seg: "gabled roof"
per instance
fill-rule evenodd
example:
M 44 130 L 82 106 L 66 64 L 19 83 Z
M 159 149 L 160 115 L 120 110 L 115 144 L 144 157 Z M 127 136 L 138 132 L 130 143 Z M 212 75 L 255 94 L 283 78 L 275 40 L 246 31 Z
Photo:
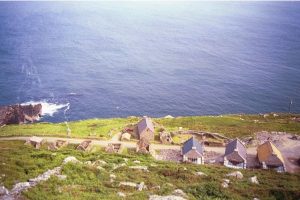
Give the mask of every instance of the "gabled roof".
M 193 149 L 193 146 L 200 154 L 204 154 L 203 153 L 204 150 L 202 145 L 193 137 L 190 138 L 190 139 L 185 142 L 184 142 L 182 150 L 182 153 L 185 154 L 189 152 L 189 151 Z
M 234 151 L 238 151 L 237 152 L 244 160 L 246 160 L 247 154 L 246 148 L 242 142 L 237 138 L 233 140 L 226 145 L 225 154 L 224 156 L 226 156 L 234 152 Z
M 154 132 L 154 127 L 151 119 L 147 117 L 144 117 L 140 122 L 139 120 L 138 127 L 138 132 L 139 134 L 146 130 L 147 128 L 151 131 Z
M 258 158 L 260 162 L 264 162 L 268 161 L 270 156 L 275 155 L 283 164 L 284 162 L 284 160 L 280 151 L 279 150 L 272 142 L 268 141 L 262 144 L 263 145 L 258 146 L 257 151 Z

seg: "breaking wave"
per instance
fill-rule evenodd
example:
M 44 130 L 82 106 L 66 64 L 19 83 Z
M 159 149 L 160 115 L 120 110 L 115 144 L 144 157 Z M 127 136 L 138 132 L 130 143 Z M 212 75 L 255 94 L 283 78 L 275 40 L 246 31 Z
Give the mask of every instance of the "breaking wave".
M 42 106 L 42 116 L 53 116 L 54 114 L 55 113 L 64 108 L 67 109 L 69 108 L 69 103 L 65 104 L 61 104 L 49 103 L 45 101 L 30 101 L 28 102 L 20 104 L 23 105 L 28 105 L 33 104 L 31 105 L 41 104 Z

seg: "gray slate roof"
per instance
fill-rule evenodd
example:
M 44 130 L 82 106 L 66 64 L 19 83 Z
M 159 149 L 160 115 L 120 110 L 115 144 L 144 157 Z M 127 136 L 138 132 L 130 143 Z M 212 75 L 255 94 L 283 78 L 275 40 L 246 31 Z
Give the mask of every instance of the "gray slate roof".
M 247 154 L 246 148 L 241 141 L 237 138 L 233 140 L 226 145 L 225 154 L 224 156 L 226 156 L 232 153 L 237 149 L 238 153 L 242 158 L 246 160 Z
M 186 141 L 183 145 L 182 152 L 184 154 L 188 153 L 191 149 L 192 150 L 193 147 L 196 147 L 196 149 L 200 154 L 204 154 L 203 153 L 204 150 L 202 145 L 193 137 L 190 138 L 190 139 Z
M 139 135 L 141 133 L 148 128 L 149 128 L 150 131 L 154 132 L 154 127 L 151 119 L 147 117 L 144 117 L 138 124 L 138 131 Z

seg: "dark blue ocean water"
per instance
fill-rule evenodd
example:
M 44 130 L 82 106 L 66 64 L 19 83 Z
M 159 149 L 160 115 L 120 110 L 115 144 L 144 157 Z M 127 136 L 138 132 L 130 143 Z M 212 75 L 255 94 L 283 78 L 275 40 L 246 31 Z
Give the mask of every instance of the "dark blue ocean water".
M 64 121 L 66 116 L 71 120 L 99 117 L 122 117 L 132 115 L 165 116 L 169 114 L 174 116 L 237 113 L 287 112 L 292 98 L 292 112 L 300 112 L 300 2 L 176 2 L 130 2 L 75 3 L 49 2 L 0 2 L 0 105 L 30 102 L 42 102 L 49 107 L 51 116 L 45 116 L 44 121 Z

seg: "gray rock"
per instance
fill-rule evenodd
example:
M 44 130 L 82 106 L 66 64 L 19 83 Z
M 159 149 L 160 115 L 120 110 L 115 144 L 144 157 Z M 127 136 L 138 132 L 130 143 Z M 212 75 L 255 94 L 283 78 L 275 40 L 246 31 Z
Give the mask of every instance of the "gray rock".
M 2 195 L 6 195 L 10 192 L 3 186 L 0 186 L 0 196 Z
M 146 166 L 131 166 L 128 168 L 133 169 L 142 170 L 148 172 L 148 167 Z
M 239 171 L 235 171 L 235 172 L 230 173 L 225 176 L 229 176 L 234 177 L 238 179 L 242 179 L 243 178 L 243 174 Z
M 252 176 L 254 177 L 250 177 L 249 180 L 251 183 L 255 184 L 259 184 L 258 180 L 256 176 Z
M 199 171 L 200 172 L 196 172 L 195 175 L 200 176 L 208 176 L 204 173 Z
M 177 189 L 173 191 L 172 195 L 178 196 L 186 198 L 187 196 L 185 192 L 184 193 L 181 189 Z
M 67 157 L 63 160 L 63 164 L 72 163 L 81 163 L 81 162 L 77 160 L 74 156 L 69 156 Z
M 126 197 L 126 194 L 122 192 L 119 192 L 116 194 L 120 197 Z
M 149 198 L 149 200 L 186 200 L 185 198 L 178 196 L 173 195 L 163 196 L 155 195 L 151 195 Z
M 141 183 L 137 185 L 137 190 L 139 191 L 143 191 L 141 190 L 146 189 L 146 187 L 144 183 L 145 182 L 141 182 Z

